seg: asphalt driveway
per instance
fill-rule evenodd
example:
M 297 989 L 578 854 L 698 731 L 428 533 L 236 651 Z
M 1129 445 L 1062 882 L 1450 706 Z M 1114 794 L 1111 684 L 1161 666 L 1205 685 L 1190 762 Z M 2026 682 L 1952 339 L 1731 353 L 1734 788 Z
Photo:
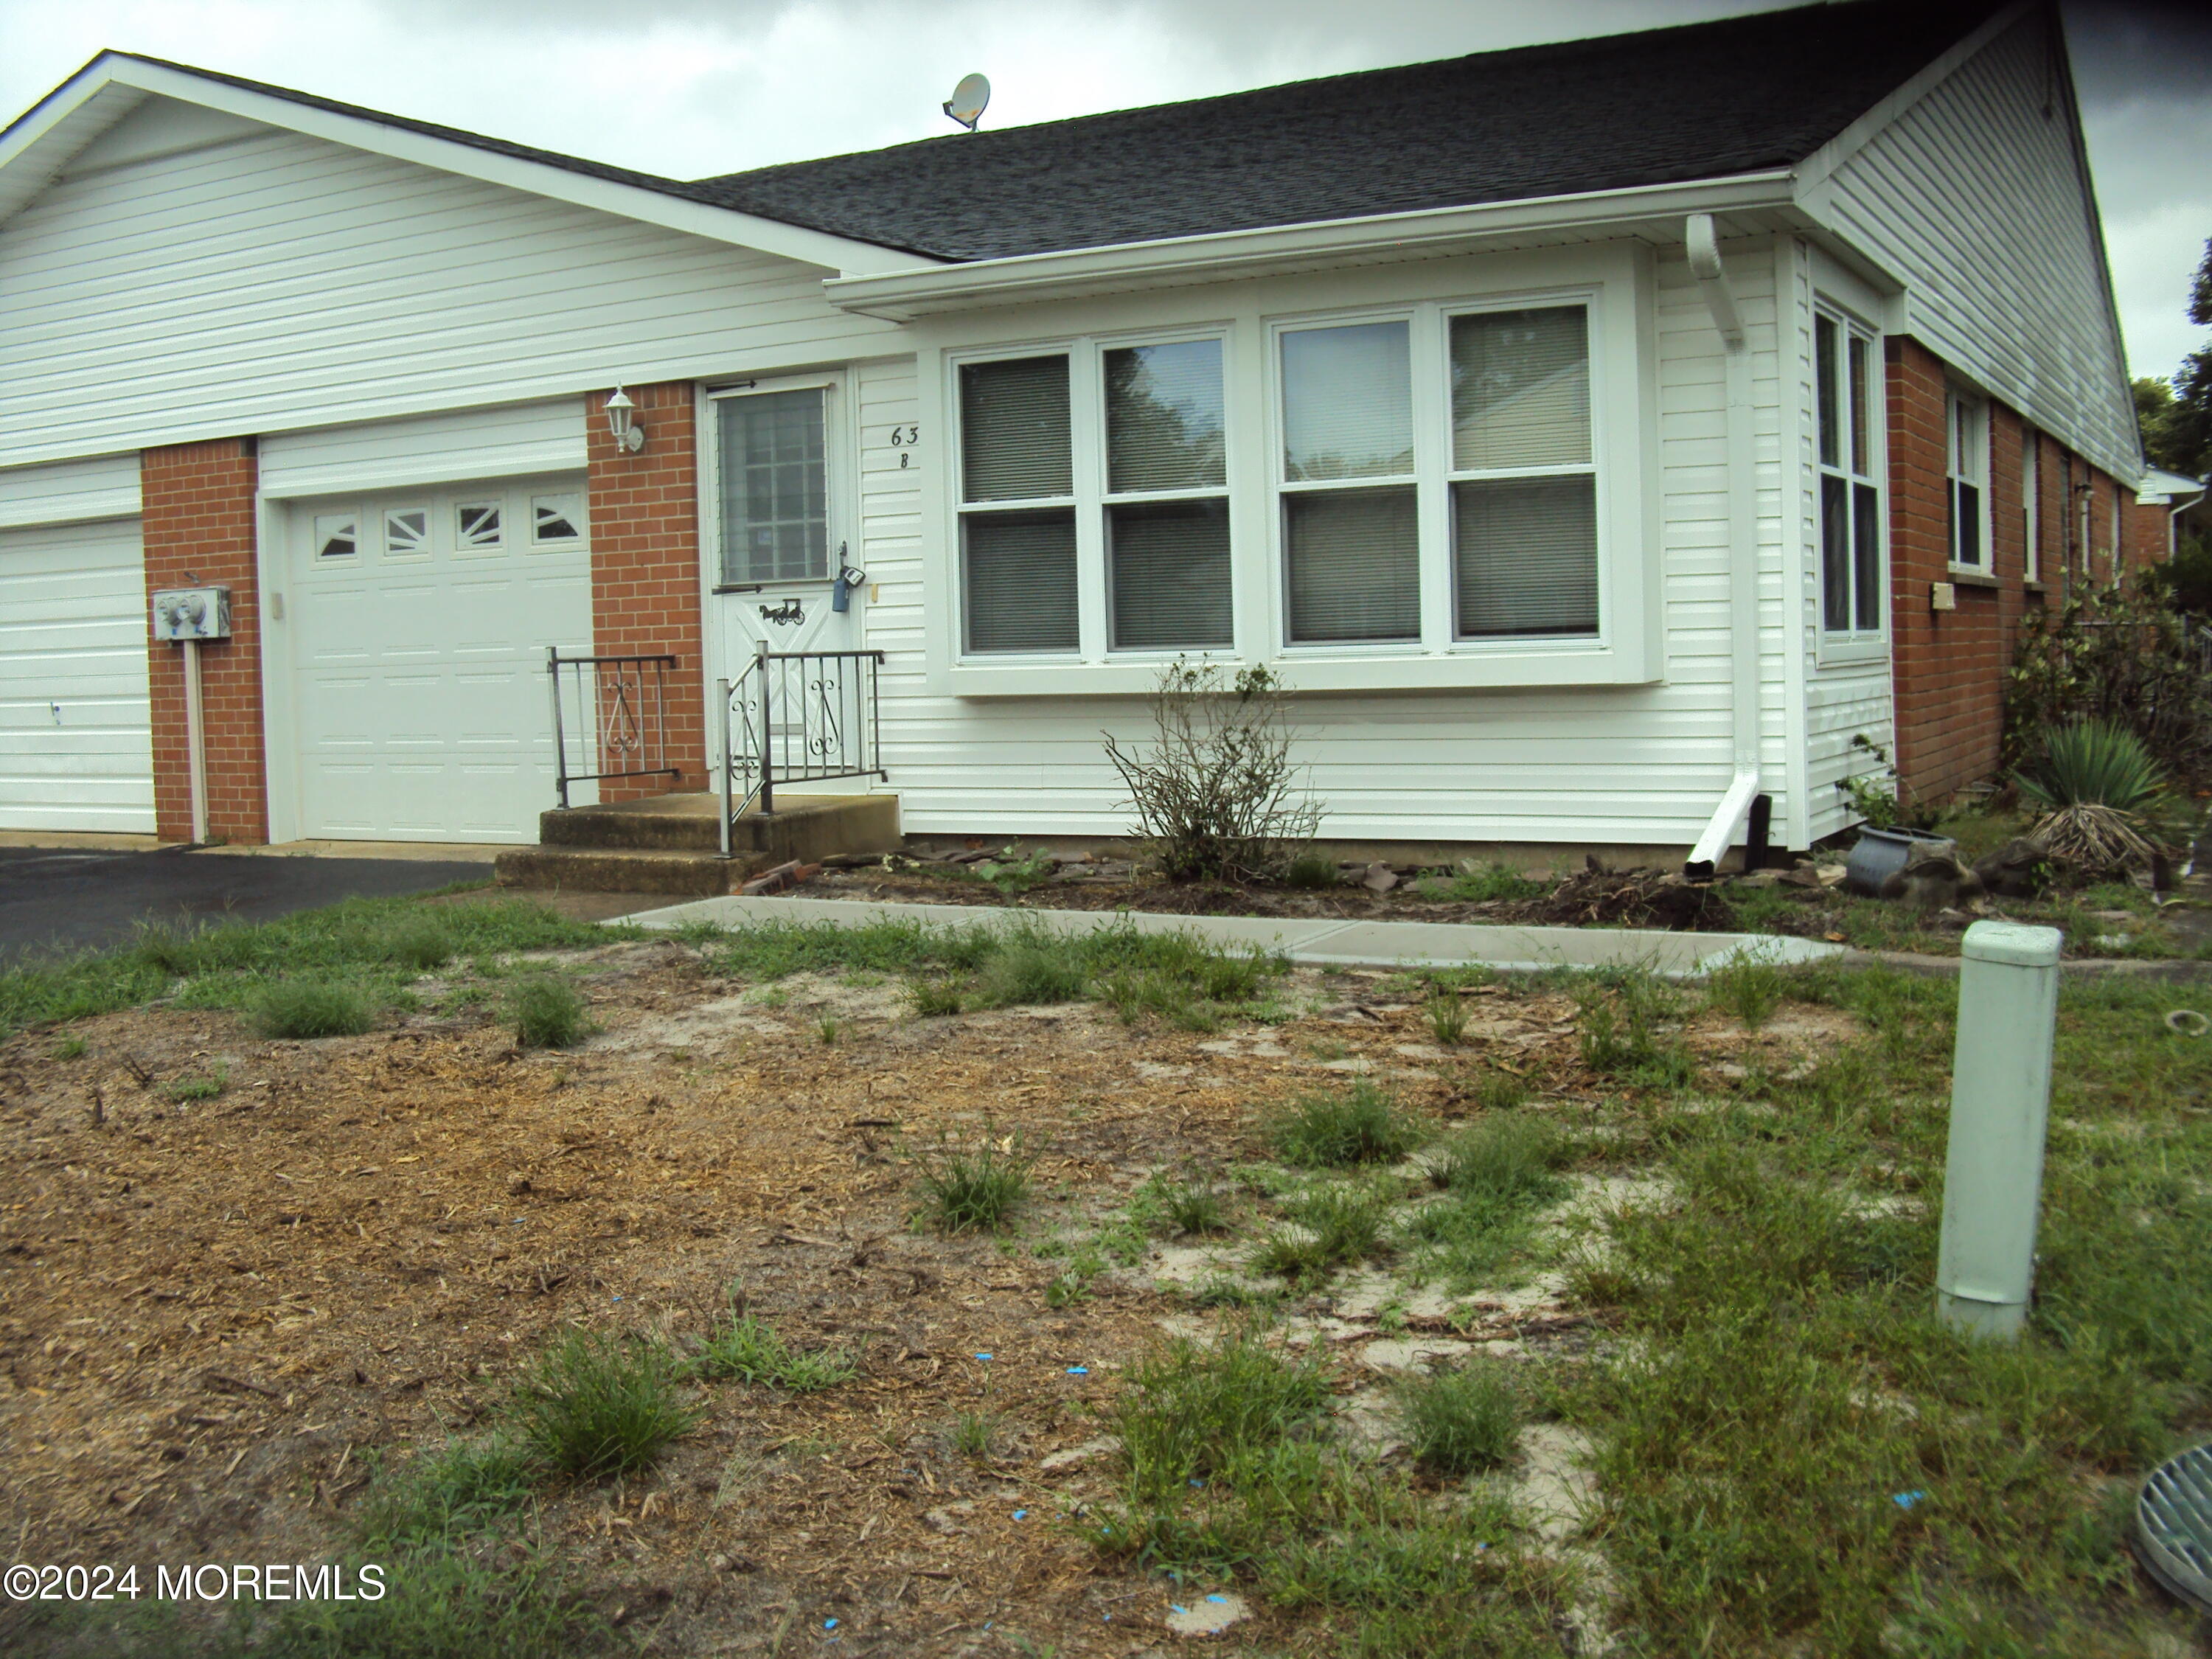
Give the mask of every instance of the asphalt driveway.
M 96 950 L 125 942 L 142 921 L 261 921 L 355 896 L 386 896 L 426 891 L 456 883 L 486 881 L 491 870 L 483 863 L 300 856 L 256 856 L 168 850 L 125 853 L 51 848 L 0 848 L 0 963 L 19 961 L 28 956 Z

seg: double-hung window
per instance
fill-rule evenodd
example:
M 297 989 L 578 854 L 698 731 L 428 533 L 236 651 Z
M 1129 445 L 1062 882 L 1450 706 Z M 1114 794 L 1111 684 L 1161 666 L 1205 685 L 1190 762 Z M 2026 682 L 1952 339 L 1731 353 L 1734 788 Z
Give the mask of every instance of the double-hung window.
M 2024 580 L 2032 585 L 2041 580 L 2039 495 L 2040 448 L 2039 435 L 2033 428 L 2023 426 L 2021 436 L 2021 514 L 2024 553 Z
M 1949 508 L 1949 560 L 1954 566 L 1986 572 L 1989 565 L 1985 499 L 1988 447 L 1985 405 L 1978 399 L 1953 389 L 1947 392 L 1947 483 Z
M 1589 307 L 1577 301 L 1483 310 L 1425 306 L 1407 316 L 1285 326 L 1279 335 L 1281 442 L 1279 490 L 1285 640 L 1290 645 L 1464 643 L 1596 635 L 1599 624 L 1598 478 L 1591 414 Z
M 1046 353 L 962 362 L 958 371 L 959 532 L 963 653 L 1083 655 L 1229 648 L 1234 637 L 1221 338 L 1206 337 L 1135 343 L 1085 341 Z
M 1881 491 L 1877 475 L 1878 356 L 1872 337 L 1840 319 L 1821 312 L 1815 316 L 1814 332 L 1823 629 L 1829 633 L 1875 634 L 1882 627 Z
M 819 386 L 728 394 L 715 398 L 717 474 L 720 530 L 720 585 L 728 587 L 753 587 L 787 582 L 826 580 L 834 574 L 830 566 L 829 387 Z

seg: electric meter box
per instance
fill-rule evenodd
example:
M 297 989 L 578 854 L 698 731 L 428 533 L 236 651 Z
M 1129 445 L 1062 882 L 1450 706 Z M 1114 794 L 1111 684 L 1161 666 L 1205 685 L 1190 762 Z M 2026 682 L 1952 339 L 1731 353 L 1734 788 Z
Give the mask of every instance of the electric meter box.
M 178 642 L 228 638 L 232 631 L 230 588 L 216 586 L 157 591 L 151 598 L 152 635 L 156 641 Z

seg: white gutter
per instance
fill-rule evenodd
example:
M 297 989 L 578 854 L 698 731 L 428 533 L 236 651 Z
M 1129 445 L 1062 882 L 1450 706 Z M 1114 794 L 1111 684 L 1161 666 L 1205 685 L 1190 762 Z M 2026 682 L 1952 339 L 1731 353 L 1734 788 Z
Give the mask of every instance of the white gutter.
M 1745 823 L 1759 794 L 1761 734 L 1756 483 L 1751 359 L 1738 307 L 1718 246 L 1716 225 L 1711 212 L 1689 214 L 1685 227 L 1686 252 L 1725 350 L 1725 445 L 1728 513 L 1733 779 L 1686 864 L 1686 874 L 1711 876 Z
M 1688 211 L 1741 212 L 1792 208 L 1792 175 L 1785 169 L 1725 178 L 1231 232 L 969 262 L 957 265 L 830 278 L 822 287 L 830 303 L 844 310 L 901 322 L 927 314 L 1113 290 L 1152 282 L 1226 279 L 1321 258 L 1417 257 L 1495 237 L 1560 229 L 1600 229 L 1656 220 L 1670 222 Z

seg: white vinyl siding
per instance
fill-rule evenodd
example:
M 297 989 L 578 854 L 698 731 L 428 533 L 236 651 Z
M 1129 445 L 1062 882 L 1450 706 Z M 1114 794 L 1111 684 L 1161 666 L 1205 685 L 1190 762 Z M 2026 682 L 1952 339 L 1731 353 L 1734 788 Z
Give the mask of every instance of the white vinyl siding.
M 320 494 L 340 489 L 368 490 L 518 474 L 582 469 L 586 457 L 586 409 L 582 398 L 570 398 L 441 412 L 434 415 L 266 435 L 258 446 L 260 493 L 273 497 Z
M 1664 681 L 1640 685 L 1457 689 L 1443 694 L 1368 690 L 1297 696 L 1297 754 L 1327 811 L 1323 835 L 1399 842 L 1630 844 L 1687 849 L 1710 816 L 1732 773 L 1723 372 L 1720 344 L 1686 261 L 1669 248 L 1656 260 L 1651 447 L 1660 538 L 1650 590 L 1662 623 Z M 1148 707 L 1141 696 L 1078 694 L 997 696 L 933 694 L 926 660 L 933 623 L 923 526 L 927 475 L 951 444 L 927 426 L 945 405 L 939 385 L 921 387 L 911 362 L 859 368 L 862 534 L 871 586 L 865 644 L 886 651 L 882 710 L 884 757 L 906 828 L 917 834 L 1115 836 L 1128 829 L 1124 789 L 1102 753 L 1101 732 L 1148 742 Z M 1762 629 L 1761 690 L 1771 778 L 1785 777 L 1786 665 L 1772 251 L 1763 242 L 1729 250 L 1729 265 L 1753 354 Z M 1232 367 L 1228 409 L 1266 411 Z M 1481 261 L 1453 262 L 1431 281 L 1474 285 Z M 891 437 L 921 422 L 923 448 L 909 467 Z M 1281 465 L 1273 448 L 1243 487 L 1267 491 Z M 1300 289 L 1285 285 L 1284 310 L 1296 311 Z M 1191 305 L 1224 304 L 1210 293 Z
M 121 454 L 0 471 L 0 528 L 137 515 L 141 507 L 141 465 L 137 453 Z
M 0 829 L 152 833 L 155 823 L 149 699 L 149 627 L 137 519 L 0 529 Z
M 896 325 L 833 310 L 820 294 L 821 269 L 272 128 L 247 137 L 61 179 L 7 223 L 0 250 L 0 465 L 576 394 L 625 378 L 633 384 L 848 359 L 896 337 Z
M 2088 175 L 2045 19 L 2057 15 L 2033 9 L 1810 187 L 1807 202 L 1867 258 L 1893 272 L 1907 285 L 1897 331 L 1910 334 L 1980 387 L 2119 477 L 2136 477 L 2142 470 L 2132 401 L 2100 253 L 2100 234 L 2088 198 Z

